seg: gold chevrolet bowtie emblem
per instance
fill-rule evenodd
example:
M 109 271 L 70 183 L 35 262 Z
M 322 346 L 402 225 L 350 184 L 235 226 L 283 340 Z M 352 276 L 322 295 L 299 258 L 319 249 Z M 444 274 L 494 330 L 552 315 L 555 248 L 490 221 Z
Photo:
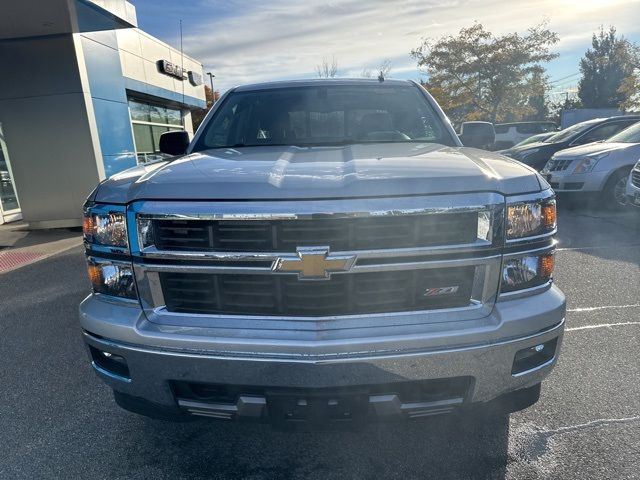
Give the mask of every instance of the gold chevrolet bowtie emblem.
M 296 257 L 281 257 L 276 260 L 273 265 L 272 270 L 279 272 L 293 272 L 298 273 L 299 280 L 329 280 L 332 272 L 340 272 L 349 271 L 355 262 L 357 256 L 353 255 L 330 255 L 329 247 L 298 247 Z

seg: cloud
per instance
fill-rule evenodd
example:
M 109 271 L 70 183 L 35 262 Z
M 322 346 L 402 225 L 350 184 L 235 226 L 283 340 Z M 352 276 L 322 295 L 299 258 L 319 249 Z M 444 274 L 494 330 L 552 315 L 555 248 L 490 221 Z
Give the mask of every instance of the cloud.
M 317 1 L 273 0 L 267 2 L 254 0 L 226 2 L 221 9 L 219 0 L 201 0 L 190 11 L 192 19 L 197 13 L 198 21 L 191 20 L 185 30 L 184 45 L 186 52 L 203 62 L 206 70 L 216 73 L 216 88 L 223 90 L 237 84 L 287 78 L 315 77 L 315 66 L 325 57 L 336 56 L 340 76 L 358 76 L 365 67 L 373 70 L 386 58 L 392 59 L 392 74 L 404 78 L 419 78 L 419 73 L 409 51 L 419 45 L 422 38 L 453 34 L 477 20 L 496 34 L 517 30 L 523 31 L 546 18 L 562 39 L 556 50 L 560 52 L 575 52 L 578 47 L 587 48 L 592 34 L 601 24 L 617 26 L 619 32 L 631 37 L 640 35 L 640 25 L 636 20 L 640 14 L 638 0 L 543 0 L 536 2 L 521 0 L 352 0 Z

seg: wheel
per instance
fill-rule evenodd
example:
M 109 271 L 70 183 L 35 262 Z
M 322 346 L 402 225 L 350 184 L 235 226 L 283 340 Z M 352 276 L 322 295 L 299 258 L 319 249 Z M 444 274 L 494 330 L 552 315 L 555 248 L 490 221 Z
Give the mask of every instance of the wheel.
M 602 193 L 602 202 L 605 207 L 612 210 L 619 210 L 623 209 L 627 206 L 628 202 L 626 194 L 626 185 L 628 177 L 630 174 L 630 170 L 628 171 L 621 171 L 615 172 L 607 182 Z

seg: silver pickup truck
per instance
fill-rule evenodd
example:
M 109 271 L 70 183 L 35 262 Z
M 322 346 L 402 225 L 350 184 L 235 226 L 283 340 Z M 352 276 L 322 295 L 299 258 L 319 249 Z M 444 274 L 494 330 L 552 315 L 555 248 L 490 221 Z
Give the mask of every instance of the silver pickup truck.
M 220 98 L 191 141 L 183 131 L 163 134 L 159 148 L 177 158 L 127 170 L 99 184 L 84 206 L 84 231 L 89 277 L 94 291 L 80 304 L 80 324 L 94 370 L 114 391 L 119 406 L 151 417 L 181 420 L 197 415 L 221 419 L 255 419 L 279 425 L 356 422 L 373 419 L 415 418 L 483 405 L 514 412 L 538 401 L 541 381 L 549 374 L 558 357 L 564 327 L 565 297 L 552 282 L 557 211 L 553 191 L 540 175 L 518 161 L 471 147 L 492 144 L 493 126 L 479 122 L 463 125 L 460 139 L 432 97 L 417 83 L 387 80 L 320 80 L 269 83 L 236 87 Z

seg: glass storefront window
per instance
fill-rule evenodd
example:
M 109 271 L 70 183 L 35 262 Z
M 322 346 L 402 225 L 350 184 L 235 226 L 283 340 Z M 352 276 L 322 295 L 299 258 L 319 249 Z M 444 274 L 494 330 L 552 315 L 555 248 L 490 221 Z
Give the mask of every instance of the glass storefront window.
M 131 119 L 134 121 L 138 120 L 139 121 L 146 121 L 146 122 L 150 121 L 150 105 L 148 104 L 133 101 L 129 101 L 129 107 L 131 115 Z
M 8 166 L 0 149 L 0 200 L 2 204 L 2 209 L 6 211 L 14 210 L 19 208 L 18 200 L 14 189 L 10 174 L 8 170 Z
M 152 126 L 151 128 L 153 137 L 154 149 L 155 151 L 159 150 L 159 143 L 161 134 L 166 132 L 170 130 L 168 127 Z
M 129 100 L 129 105 L 133 130 L 138 163 L 146 163 L 152 161 L 160 160 L 169 156 L 159 152 L 159 145 L 160 135 L 165 132 L 172 130 L 179 130 L 183 128 L 182 112 L 178 109 L 151 104 L 133 100 Z
M 163 107 L 152 105 L 150 107 L 150 118 L 152 123 L 160 123 L 165 124 L 167 123 L 166 114 L 166 109 Z
M 182 124 L 182 119 L 181 112 L 178 110 L 171 109 L 167 109 L 167 122 L 168 124 L 181 126 Z
M 0 224 L 8 220 L 7 217 L 13 217 L 10 219 L 15 219 L 19 218 L 19 204 L 14 185 L 12 180 L 7 151 L 1 126 L 0 124 Z
M 134 139 L 137 152 L 154 152 L 154 144 L 153 139 L 151 134 L 151 130 L 149 125 L 133 124 Z

